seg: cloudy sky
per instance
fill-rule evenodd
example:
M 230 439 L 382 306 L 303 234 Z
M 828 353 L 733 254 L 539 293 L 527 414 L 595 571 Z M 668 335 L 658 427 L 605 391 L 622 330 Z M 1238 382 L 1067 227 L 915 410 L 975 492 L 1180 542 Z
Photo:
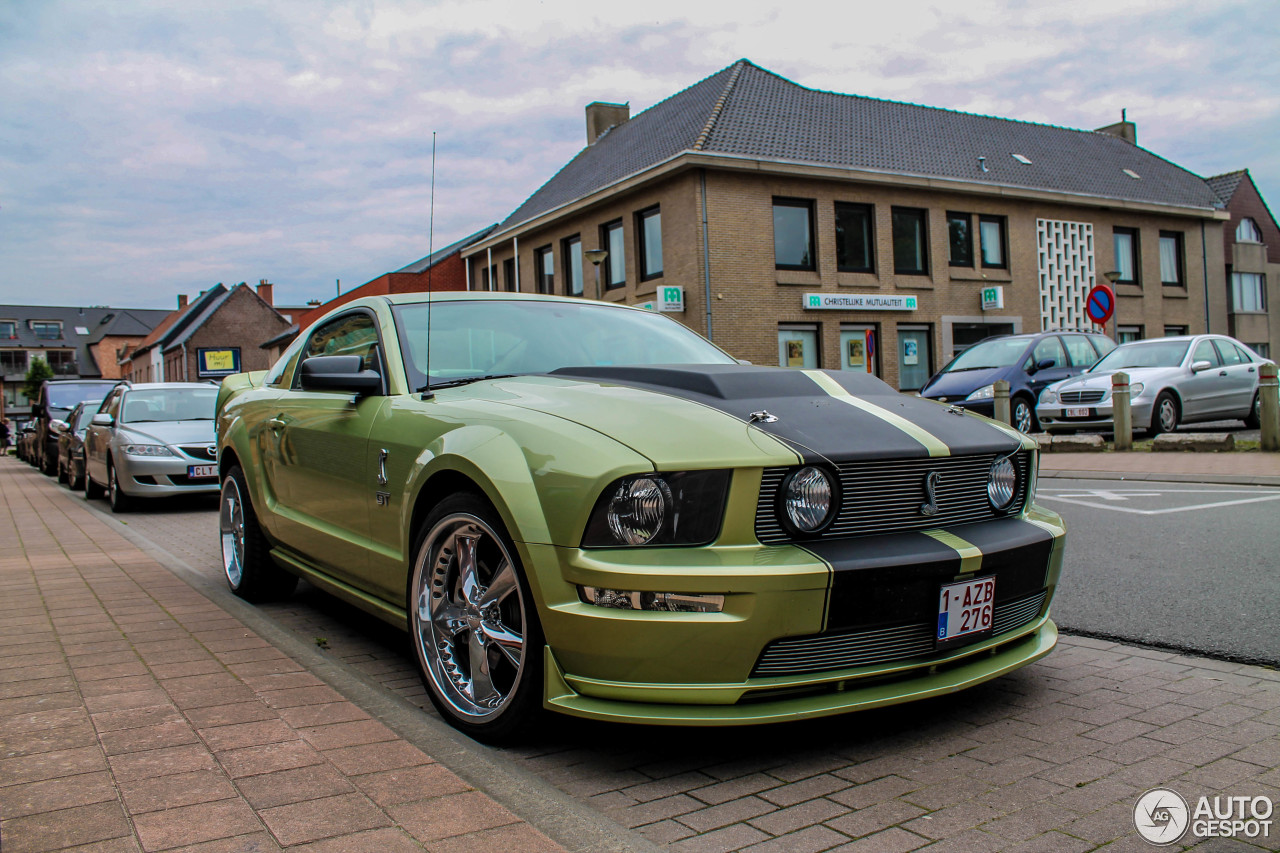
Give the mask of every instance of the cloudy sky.
M 1126 107 L 1143 146 L 1204 177 L 1247 167 L 1275 211 L 1280 202 L 1280 19 L 1268 0 L 1080 0 L 1046 3 L 1001 0 L 860 2 L 680 0 L 614 3 L 555 0 L 433 2 L 284 0 L 261 2 L 176 0 L 1 0 L 0 5 L 0 303 L 164 307 L 219 282 L 272 280 L 279 303 L 297 304 L 334 295 L 427 255 L 433 131 L 437 142 L 433 238 L 435 249 L 505 217 L 585 144 L 584 106 L 592 100 L 630 102 L 633 115 L 743 57 L 808 87 L 1085 129 L 1111 124 Z

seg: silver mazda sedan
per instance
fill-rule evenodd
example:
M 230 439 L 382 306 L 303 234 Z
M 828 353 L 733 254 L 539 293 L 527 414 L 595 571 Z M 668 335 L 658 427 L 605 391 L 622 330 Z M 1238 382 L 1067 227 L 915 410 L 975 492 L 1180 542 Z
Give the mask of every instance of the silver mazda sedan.
M 198 493 L 217 493 L 220 487 L 217 473 L 214 416 L 218 387 L 207 383 L 175 383 L 119 384 L 108 395 L 97 414 L 93 416 L 85 438 L 85 499 L 101 496 L 104 487 L 114 513 L 129 510 L 136 498 Z
M 1268 361 L 1235 339 L 1221 335 L 1195 335 L 1134 341 L 1118 346 L 1081 375 L 1051 385 L 1041 393 L 1036 412 L 1043 429 L 1049 432 L 1068 432 L 1083 428 L 1113 428 L 1112 374 L 1123 371 L 1129 374 L 1133 430 L 1146 431 L 1151 435 L 1175 430 L 1179 424 L 1219 420 L 1242 419 L 1251 430 L 1259 425 L 1258 368 Z

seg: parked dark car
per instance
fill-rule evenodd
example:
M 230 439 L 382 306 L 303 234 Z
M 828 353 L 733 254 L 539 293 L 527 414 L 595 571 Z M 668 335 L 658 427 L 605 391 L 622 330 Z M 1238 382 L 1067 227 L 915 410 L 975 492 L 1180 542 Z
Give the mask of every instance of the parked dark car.
M 27 422 L 17 429 L 15 440 L 16 454 L 18 458 L 32 465 L 36 464 L 32 454 L 36 435 L 36 430 L 32 422 Z
M 58 453 L 58 436 L 67 426 L 67 418 L 74 407 L 82 401 L 97 399 L 100 403 L 119 380 L 48 380 L 43 383 L 38 401 L 31 407 L 37 432 L 32 462 L 48 476 L 53 476 L 57 473 Z
M 84 467 L 84 437 L 90 421 L 101 405 L 101 400 L 82 401 L 72 410 L 67 419 L 67 428 L 58 435 L 57 478 L 59 482 L 67 484 L 71 490 L 78 491 L 83 487 Z
M 957 355 L 925 384 L 920 393 L 922 397 L 952 404 L 989 417 L 994 414 L 994 382 L 1004 379 L 1010 383 L 1010 407 L 1012 424 L 1024 433 L 1039 430 L 1035 407 L 1041 390 L 1051 384 L 1080 374 L 1115 347 L 1115 342 L 1106 335 L 1090 332 L 1053 330 L 1044 332 L 992 337 L 975 344 Z

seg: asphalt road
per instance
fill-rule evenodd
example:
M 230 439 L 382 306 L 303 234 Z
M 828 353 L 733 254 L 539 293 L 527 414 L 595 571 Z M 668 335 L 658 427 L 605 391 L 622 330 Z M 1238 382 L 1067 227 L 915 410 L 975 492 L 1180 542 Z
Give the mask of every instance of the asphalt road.
M 1181 650 L 1237 661 L 1280 666 L 1280 489 L 1163 483 L 1053 479 L 1040 482 L 1038 502 L 1060 513 L 1067 521 L 1069 533 L 1063 577 L 1053 605 L 1054 618 L 1064 630 Z

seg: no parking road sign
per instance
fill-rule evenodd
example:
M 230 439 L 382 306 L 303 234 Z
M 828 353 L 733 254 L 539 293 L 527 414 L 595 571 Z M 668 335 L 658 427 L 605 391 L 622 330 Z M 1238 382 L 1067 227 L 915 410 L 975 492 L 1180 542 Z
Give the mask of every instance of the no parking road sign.
M 1114 292 L 1107 284 L 1097 284 L 1089 292 L 1086 299 L 1086 312 L 1096 325 L 1104 325 L 1113 315 L 1115 305 L 1115 297 Z

